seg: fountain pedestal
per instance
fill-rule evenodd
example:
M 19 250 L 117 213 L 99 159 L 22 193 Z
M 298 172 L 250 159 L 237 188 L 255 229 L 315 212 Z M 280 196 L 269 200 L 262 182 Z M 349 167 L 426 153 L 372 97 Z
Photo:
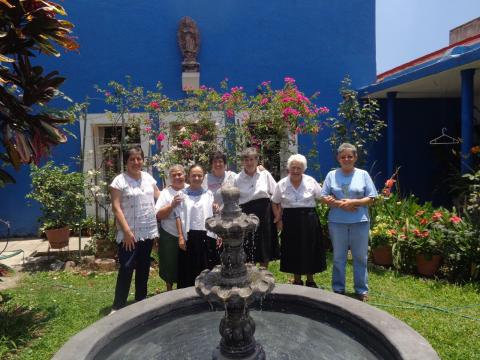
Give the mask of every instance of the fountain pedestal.
M 224 250 L 221 255 L 221 264 L 211 270 L 204 270 L 196 279 L 195 286 L 197 293 L 208 301 L 223 304 L 226 313 L 220 323 L 219 330 L 222 338 L 219 346 L 213 353 L 213 360 L 242 359 L 265 360 L 265 354 L 261 345 L 257 343 L 254 337 L 255 327 L 255 321 L 250 317 L 248 307 L 252 302 L 262 299 L 274 289 L 274 276 L 264 268 L 258 268 L 251 264 L 245 264 L 246 257 L 243 248 L 243 238 L 254 232 L 259 222 L 258 216 L 243 214 L 238 204 L 239 194 L 238 188 L 226 186 L 221 189 L 224 205 L 221 214 L 206 220 L 206 228 L 222 238 Z

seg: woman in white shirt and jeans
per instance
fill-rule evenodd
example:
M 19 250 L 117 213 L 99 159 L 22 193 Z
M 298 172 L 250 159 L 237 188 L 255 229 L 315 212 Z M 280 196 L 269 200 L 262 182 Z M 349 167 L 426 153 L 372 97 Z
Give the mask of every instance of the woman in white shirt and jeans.
M 155 198 L 159 198 L 160 192 L 153 177 L 142 170 L 144 162 L 144 154 L 140 146 L 133 146 L 126 151 L 123 157 L 126 171 L 116 177 L 109 186 L 113 212 L 115 216 L 117 225 L 117 233 L 116 240 L 118 244 L 118 255 L 120 266 L 117 279 L 114 302 L 112 308 L 112 312 L 125 306 L 128 297 L 133 271 L 136 270 L 135 283 L 135 300 L 139 301 L 145 299 L 147 295 L 147 285 L 150 267 L 150 256 L 153 240 L 158 237 L 158 232 L 154 206 Z

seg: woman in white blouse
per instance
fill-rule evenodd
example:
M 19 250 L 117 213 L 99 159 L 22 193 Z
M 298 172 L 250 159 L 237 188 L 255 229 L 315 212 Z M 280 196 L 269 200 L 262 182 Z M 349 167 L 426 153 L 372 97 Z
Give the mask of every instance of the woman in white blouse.
M 268 264 L 270 260 L 278 259 L 279 253 L 279 249 L 276 229 L 273 220 L 273 216 L 270 198 L 276 186 L 276 182 L 270 173 L 266 170 L 261 171 L 258 167 L 259 156 L 257 150 L 252 147 L 245 149 L 242 153 L 242 159 L 243 169 L 235 178 L 235 186 L 239 188 L 240 194 L 239 204 L 243 212 L 247 214 L 254 214 L 259 217 L 260 221 L 258 228 L 252 237 L 245 239 L 244 248 L 248 262 L 259 262 L 261 266 L 268 268 Z
M 160 226 L 160 237 L 158 243 L 159 271 L 159 275 L 166 283 L 167 291 L 172 290 L 174 283 L 177 283 L 178 275 L 179 240 L 174 211 L 174 209 L 182 203 L 183 197 L 183 190 L 185 187 L 185 170 L 183 166 L 178 164 L 170 167 L 169 172 L 169 178 L 171 185 L 164 189 L 161 193 L 156 203 L 155 208 L 157 215 L 157 219 L 161 221 Z
M 204 179 L 204 169 L 199 165 L 194 165 L 189 169 L 188 176 L 189 186 L 184 191 L 183 202 L 175 209 L 176 223 L 178 233 L 179 245 L 181 250 L 178 263 L 179 271 L 177 289 L 194 285 L 195 279 L 204 269 L 211 269 L 220 262 L 219 252 L 220 240 L 217 241 L 214 234 L 206 230 L 205 225 L 205 220 L 213 215 L 213 208 L 214 198 L 213 193 L 209 190 L 202 189 L 202 183 Z
M 153 177 L 142 170 L 144 162 L 144 154 L 140 146 L 133 146 L 126 151 L 123 157 L 126 171 L 116 177 L 109 186 L 110 190 L 113 211 L 118 229 L 116 239 L 118 246 L 118 255 L 120 266 L 117 279 L 114 302 L 112 308 L 112 312 L 125 306 L 128 297 L 133 271 L 136 270 L 135 283 L 135 300 L 140 301 L 147 297 L 147 285 L 150 267 L 150 256 L 153 240 L 158 237 L 157 223 L 155 213 L 155 198 L 159 198 L 160 192 Z
M 272 197 L 273 207 L 277 228 L 281 233 L 281 246 L 280 271 L 294 274 L 293 285 L 303 285 L 301 275 L 306 275 L 305 285 L 311 287 L 317 287 L 312 275 L 326 270 L 326 260 L 324 242 L 322 238 L 318 216 L 315 210 L 316 200 L 321 199 L 321 188 L 314 178 L 303 173 L 307 167 L 307 160 L 302 154 L 290 155 L 287 164 L 289 175 L 278 182 Z

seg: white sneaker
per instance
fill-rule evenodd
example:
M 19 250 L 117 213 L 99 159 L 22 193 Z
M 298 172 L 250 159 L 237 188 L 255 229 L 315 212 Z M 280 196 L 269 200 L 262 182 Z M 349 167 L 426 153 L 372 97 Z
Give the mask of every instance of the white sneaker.
M 116 312 L 118 311 L 116 310 L 112 309 L 108 315 L 111 315 L 115 313 Z

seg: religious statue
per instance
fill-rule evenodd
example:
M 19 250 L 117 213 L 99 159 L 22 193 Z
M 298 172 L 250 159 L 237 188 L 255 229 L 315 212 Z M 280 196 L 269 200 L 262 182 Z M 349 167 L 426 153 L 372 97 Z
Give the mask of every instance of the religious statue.
M 198 28 L 194 20 L 189 17 L 183 17 L 180 21 L 178 30 L 177 35 L 178 43 L 183 56 L 182 69 L 183 72 L 199 72 L 199 64 L 196 60 L 199 50 L 200 40 L 200 36 Z

